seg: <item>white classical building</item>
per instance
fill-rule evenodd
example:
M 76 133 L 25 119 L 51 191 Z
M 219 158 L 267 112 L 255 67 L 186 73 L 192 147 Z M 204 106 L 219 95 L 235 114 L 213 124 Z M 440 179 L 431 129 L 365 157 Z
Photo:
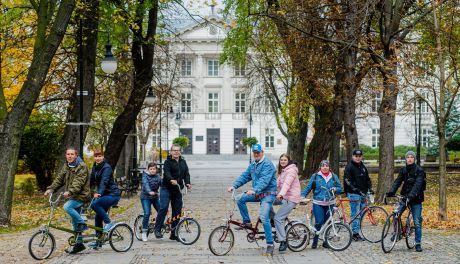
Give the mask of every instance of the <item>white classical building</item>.
M 180 78 L 179 82 L 181 99 L 174 108 L 175 113 L 170 115 L 168 128 L 163 128 L 161 135 L 162 148 L 166 149 L 171 145 L 172 139 L 180 134 L 189 137 L 190 145 L 183 154 L 247 154 L 247 148 L 241 144 L 242 137 L 255 136 L 264 147 L 267 153 L 277 156 L 287 150 L 287 141 L 277 127 L 274 116 L 270 111 L 269 102 L 263 102 L 258 105 L 266 105 L 250 111 L 248 97 L 245 91 L 247 84 L 245 68 L 239 65 L 219 64 L 219 57 L 223 51 L 223 43 L 226 33 L 219 17 L 212 15 L 205 21 L 191 23 L 179 30 L 178 34 L 170 43 L 170 51 L 178 58 Z M 379 119 L 376 112 L 381 99 L 381 94 L 360 96 L 368 97 L 358 111 L 356 122 L 360 144 L 378 147 L 379 129 Z M 413 111 L 408 108 L 402 99 L 398 101 L 398 111 L 396 115 L 395 145 L 415 145 L 415 120 Z M 428 143 L 428 136 L 433 126 L 433 118 L 426 105 L 422 103 L 422 142 L 425 147 Z M 159 147 L 160 137 L 158 130 L 154 136 L 154 144 Z M 179 127 L 174 121 L 178 111 L 175 109 L 179 109 L 181 122 Z M 314 128 L 310 128 L 307 140 L 311 139 Z M 252 115 L 252 124 L 248 121 Z

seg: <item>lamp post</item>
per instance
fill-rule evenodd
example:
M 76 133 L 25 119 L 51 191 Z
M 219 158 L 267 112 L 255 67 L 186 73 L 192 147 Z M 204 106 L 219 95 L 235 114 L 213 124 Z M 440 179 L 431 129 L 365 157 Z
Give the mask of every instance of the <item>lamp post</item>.
M 249 108 L 249 137 L 252 137 L 252 125 L 253 121 L 252 116 L 252 105 L 250 105 Z M 252 161 L 252 157 L 251 154 L 252 150 L 250 148 L 249 153 L 249 163 L 250 165 Z M 249 147 L 252 148 L 252 145 Z
M 174 112 L 173 113 L 173 109 L 170 105 L 169 110 L 168 112 L 167 110 L 167 125 L 166 123 L 167 127 L 166 140 L 167 141 L 166 144 L 167 149 L 168 153 L 169 156 L 169 114 L 173 114 Z
M 181 114 L 179 110 L 177 114 L 176 112 L 175 123 L 178 127 L 178 134 L 179 138 L 181 136 L 180 131 L 180 127 L 182 122 L 181 118 Z
M 83 68 L 82 70 L 83 64 L 83 31 L 82 27 L 83 25 L 81 15 L 79 18 L 79 27 L 78 31 L 79 39 L 78 37 L 79 44 L 78 49 L 79 57 L 78 61 L 79 75 L 79 109 L 80 107 L 79 116 L 79 146 L 80 156 L 83 157 L 84 140 L 83 135 L 84 128 L 83 127 L 83 116 L 84 112 L 83 105 L 83 97 L 84 93 L 83 80 Z

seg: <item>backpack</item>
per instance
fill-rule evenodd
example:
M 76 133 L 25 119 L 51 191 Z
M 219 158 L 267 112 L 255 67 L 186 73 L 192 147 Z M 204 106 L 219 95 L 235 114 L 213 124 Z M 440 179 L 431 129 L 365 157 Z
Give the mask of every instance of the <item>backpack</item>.
M 427 181 L 426 177 L 426 173 L 424 173 L 424 177 L 422 186 L 421 191 L 422 192 L 424 192 L 426 189 Z M 415 172 L 415 174 L 416 174 L 414 178 L 416 179 L 418 173 L 423 173 L 423 170 L 417 165 Z M 408 171 L 406 167 L 403 167 L 402 169 L 402 173 L 405 175 L 410 176 Z

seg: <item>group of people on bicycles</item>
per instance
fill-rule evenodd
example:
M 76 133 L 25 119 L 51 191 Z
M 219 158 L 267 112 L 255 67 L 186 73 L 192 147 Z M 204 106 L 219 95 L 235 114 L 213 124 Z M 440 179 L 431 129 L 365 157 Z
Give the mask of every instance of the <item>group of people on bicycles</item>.
M 254 160 L 227 190 L 231 192 L 252 181 L 252 188 L 237 197 L 237 203 L 244 225 L 252 226 L 246 202 L 260 202 L 259 217 L 263 226 L 267 245 L 265 255 L 272 255 L 274 251 L 271 218 L 274 223 L 280 243 L 279 252 L 285 251 L 287 246 L 284 222 L 290 213 L 309 193 L 313 191 L 313 213 L 315 220 L 315 227 L 318 231 L 326 220 L 336 203 L 335 197 L 331 197 L 331 190 L 338 194 L 344 191 L 350 200 L 352 219 L 356 216 L 365 204 L 366 193 L 372 192 L 372 185 L 367 168 L 362 161 L 362 150 L 354 150 L 352 160 L 346 167 L 344 173 L 344 189 L 337 175 L 331 171 L 329 161 L 325 160 L 321 161 L 318 171 L 311 176 L 305 188 L 301 191 L 296 162 L 286 154 L 281 154 L 277 170 L 272 161 L 264 156 L 264 150 L 260 144 L 255 144 L 251 148 Z M 67 200 L 63 208 L 71 218 L 74 230 L 77 234 L 75 246 L 67 253 L 74 254 L 85 249 L 81 233 L 88 228 L 80 213 L 82 206 L 92 198 L 91 208 L 96 212 L 95 226 L 102 228 L 103 232 L 108 232 L 114 226 L 109 217 L 108 210 L 119 202 L 121 193 L 114 179 L 112 167 L 104 160 L 104 153 L 100 150 L 94 151 L 95 162 L 90 173 L 87 167 L 74 148 L 67 148 L 66 153 L 66 162 L 63 167 L 45 193 L 46 196 L 64 186 L 64 196 Z M 163 179 L 159 174 L 159 169 L 156 163 L 149 163 L 142 177 L 141 203 L 144 211 L 142 240 L 147 242 L 147 233 L 152 205 L 157 212 L 154 234 L 157 239 L 163 238 L 161 231 L 170 203 L 172 208 L 173 221 L 172 226 L 173 230 L 177 224 L 182 211 L 182 194 L 180 190 L 185 187 L 191 189 L 189 169 L 186 162 L 181 156 L 179 145 L 172 145 L 170 154 L 163 165 Z M 409 151 L 405 156 L 406 166 L 402 168 L 386 196 L 393 196 L 402 184 L 401 195 L 405 197 L 404 205 L 411 207 L 415 228 L 416 251 L 421 252 L 422 224 L 421 213 L 425 187 L 425 173 L 421 167 L 415 164 L 415 152 Z M 360 233 L 359 218 L 355 218 L 351 225 L 354 241 L 361 241 Z M 319 238 L 317 234 L 313 238 L 312 248 L 317 248 Z M 96 249 L 102 246 L 97 240 L 88 246 Z M 273 203 L 282 205 L 275 214 L 273 210 Z M 173 231 L 169 239 L 178 240 Z M 405 206 L 401 206 L 401 212 L 405 210 Z M 328 247 L 327 243 L 323 243 L 324 248 Z
M 83 243 L 82 232 L 89 228 L 80 213 L 84 204 L 92 200 L 91 207 L 96 213 L 95 220 L 95 226 L 101 229 L 105 232 L 109 232 L 114 226 L 108 214 L 109 209 L 119 203 L 121 192 L 113 176 L 113 169 L 104 158 L 104 153 L 100 149 L 93 152 L 95 161 L 90 172 L 75 148 L 66 148 L 66 161 L 61 170 L 46 191 L 45 196 L 57 191 L 63 186 L 64 190 L 63 196 L 67 199 L 64 205 L 64 210 L 71 217 L 73 229 L 77 234 L 75 246 L 66 253 L 75 254 L 82 251 L 86 248 Z M 180 215 L 182 208 L 182 195 L 180 191 L 186 184 L 187 189 L 191 189 L 190 178 L 187 164 L 180 154 L 181 147 L 175 144 L 171 148 L 171 154 L 164 163 L 164 173 L 162 181 L 158 173 L 157 163 L 150 163 L 147 170 L 142 177 L 142 183 L 141 203 L 144 210 L 144 219 L 143 228 L 147 229 L 152 205 L 158 213 L 156 218 L 155 235 L 158 239 L 162 237 L 160 230 L 164 221 L 170 202 L 173 210 L 173 215 Z M 101 247 L 102 243 L 98 240 L 88 245 L 95 250 Z M 143 232 L 143 240 L 147 241 L 146 232 Z M 179 221 L 175 220 L 172 224 L 173 229 Z M 96 231 L 96 236 L 101 235 L 100 231 Z M 171 239 L 177 240 L 173 233 Z
M 300 201 L 305 201 L 307 195 L 313 191 L 313 213 L 315 220 L 315 227 L 318 231 L 325 222 L 336 203 L 333 193 L 339 194 L 345 192 L 350 202 L 352 223 L 351 227 L 354 241 L 361 241 L 359 217 L 355 217 L 366 204 L 365 202 L 367 193 L 373 193 L 371 180 L 367 169 L 362 160 L 364 155 L 361 150 L 357 149 L 353 151 L 351 160 L 344 170 L 344 188 L 342 188 L 339 178 L 330 168 L 330 164 L 328 160 L 321 161 L 318 170 L 310 178 L 304 190 L 300 192 L 300 185 L 296 163 L 286 154 L 281 154 L 277 171 L 271 160 L 265 157 L 261 144 L 256 144 L 251 147 L 254 160 L 240 176 L 226 189 L 230 193 L 251 181 L 252 183 L 251 189 L 236 197 L 237 203 L 244 225 L 251 227 L 251 222 L 246 202 L 260 202 L 259 217 L 263 226 L 267 247 L 264 255 L 273 255 L 274 249 L 272 230 L 270 219 L 273 218 L 278 238 L 280 242 L 279 251 L 285 251 L 287 247 L 286 234 L 284 227 L 284 221 Z M 397 178 L 386 195 L 387 197 L 394 196 L 399 187 L 403 184 L 401 195 L 405 197 L 404 204 L 411 207 L 415 228 L 416 251 L 421 253 L 422 221 L 421 215 L 425 180 L 425 173 L 421 167 L 415 164 L 415 154 L 412 150 L 405 154 L 406 166 L 401 169 Z M 315 234 L 312 244 L 312 248 L 317 248 L 319 237 Z M 273 207 L 277 202 L 282 206 L 274 214 Z M 328 244 L 324 241 L 322 247 L 328 248 Z M 405 210 L 405 206 L 400 206 L 401 213 Z

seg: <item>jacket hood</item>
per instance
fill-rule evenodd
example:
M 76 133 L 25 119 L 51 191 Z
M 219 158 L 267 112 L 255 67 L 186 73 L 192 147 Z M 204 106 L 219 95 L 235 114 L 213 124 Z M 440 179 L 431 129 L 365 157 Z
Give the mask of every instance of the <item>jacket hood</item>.
M 290 163 L 292 164 L 288 164 L 283 170 L 284 171 L 292 171 L 294 170 L 298 172 L 298 168 L 296 163 Z

